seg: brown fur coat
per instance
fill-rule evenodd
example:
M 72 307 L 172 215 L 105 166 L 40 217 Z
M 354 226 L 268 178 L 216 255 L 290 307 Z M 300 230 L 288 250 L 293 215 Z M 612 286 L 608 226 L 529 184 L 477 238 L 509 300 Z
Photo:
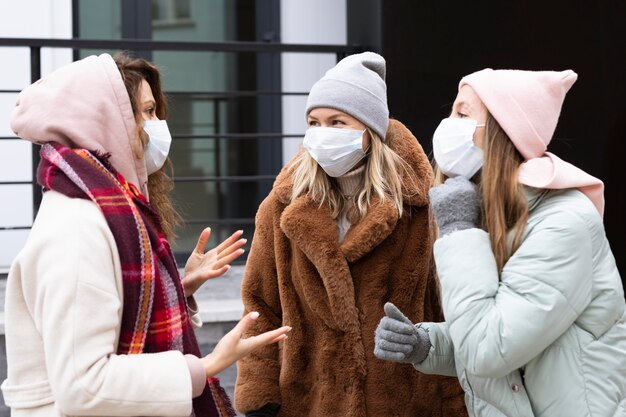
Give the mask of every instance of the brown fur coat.
M 288 165 L 278 177 L 272 191 L 259 208 L 256 220 L 256 230 L 242 285 L 242 295 L 246 311 L 260 311 L 256 332 L 266 331 L 286 324 L 294 327 L 286 341 L 263 349 L 239 361 L 234 405 L 242 412 L 258 409 L 269 402 L 281 404 L 279 416 L 284 417 L 382 417 L 426 416 L 449 417 L 466 415 L 462 391 L 456 379 L 419 374 L 411 365 L 382 361 L 373 356 L 375 328 L 382 317 L 384 302 L 391 301 L 414 321 L 443 321 L 432 269 L 432 243 L 428 196 L 433 174 L 428 160 L 414 136 L 399 121 L 391 120 L 387 136 L 388 144 L 413 170 L 405 180 L 404 212 L 400 219 L 391 200 L 375 201 L 364 218 L 350 229 L 340 246 L 337 226 L 326 206 L 321 207 L 306 194 L 289 204 L 292 182 Z

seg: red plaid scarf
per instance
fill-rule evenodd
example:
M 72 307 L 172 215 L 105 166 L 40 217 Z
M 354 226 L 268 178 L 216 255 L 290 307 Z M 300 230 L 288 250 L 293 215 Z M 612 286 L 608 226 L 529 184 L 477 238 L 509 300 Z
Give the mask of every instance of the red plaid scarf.
M 106 159 L 84 149 L 71 149 L 52 141 L 41 148 L 41 160 L 37 173 L 38 183 L 46 190 L 54 190 L 69 197 L 89 199 L 99 207 L 104 216 L 117 244 L 122 270 L 124 300 L 118 354 L 131 354 L 150 353 L 177 350 L 185 354 L 200 356 L 200 350 L 189 318 L 186 301 L 174 257 L 168 242 L 161 232 L 160 218 L 142 194 L 110 166 Z M 202 395 L 194 399 L 192 417 L 222 417 L 235 415 L 229 399 L 216 378 L 210 378 Z

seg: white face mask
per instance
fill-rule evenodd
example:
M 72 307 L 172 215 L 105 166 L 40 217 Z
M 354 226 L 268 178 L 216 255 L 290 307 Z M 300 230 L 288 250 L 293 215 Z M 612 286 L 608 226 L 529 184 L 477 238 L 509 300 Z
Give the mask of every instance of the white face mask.
M 433 148 L 434 156 L 438 166 L 445 175 L 449 177 L 455 177 L 460 176 L 470 180 L 483 164 L 483 151 L 474 145 L 473 136 L 477 127 L 484 127 L 484 124 L 478 125 L 476 120 L 456 118 L 446 118 L 441 121 L 433 136 Z
M 318 163 L 330 177 L 339 177 L 344 175 L 366 156 L 366 152 L 363 151 L 362 147 L 364 131 L 347 129 L 320 127 L 314 127 L 308 129 L 305 134 L 303 145 L 309 153 Z
M 144 122 L 143 130 L 149 135 L 149 140 L 144 150 L 144 157 L 148 175 L 150 175 L 159 170 L 164 164 L 168 155 L 172 140 L 167 124 L 165 120 L 149 120 Z

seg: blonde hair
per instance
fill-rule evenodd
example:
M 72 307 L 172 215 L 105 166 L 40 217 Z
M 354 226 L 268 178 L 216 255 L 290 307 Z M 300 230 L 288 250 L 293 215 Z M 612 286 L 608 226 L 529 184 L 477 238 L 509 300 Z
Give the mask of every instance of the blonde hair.
M 308 193 L 321 206 L 326 205 L 330 208 L 333 218 L 339 217 L 343 210 L 347 208 L 348 220 L 352 223 L 356 223 L 364 217 L 375 196 L 382 200 L 389 198 L 393 201 L 400 217 L 403 212 L 403 181 L 404 173 L 409 169 L 407 163 L 382 141 L 378 135 L 368 128 L 371 140 L 369 153 L 365 159 L 365 173 L 362 184 L 354 200 L 354 204 L 351 208 L 346 206 L 351 201 L 341 194 L 336 180 L 328 176 L 307 151 L 303 152 L 293 161 L 293 187 L 290 201 L 292 202 L 301 195 Z
M 484 164 L 476 179 L 479 185 L 483 203 L 482 212 L 483 226 L 489 234 L 491 245 L 499 272 L 501 272 L 504 266 L 510 257 L 520 246 L 528 217 L 528 205 L 523 187 L 518 181 L 518 174 L 519 168 L 524 159 L 508 136 L 495 119 L 489 114 L 486 121 L 484 147 Z M 446 177 L 435 164 L 435 186 L 443 183 Z M 510 233 L 513 239 L 509 241 Z

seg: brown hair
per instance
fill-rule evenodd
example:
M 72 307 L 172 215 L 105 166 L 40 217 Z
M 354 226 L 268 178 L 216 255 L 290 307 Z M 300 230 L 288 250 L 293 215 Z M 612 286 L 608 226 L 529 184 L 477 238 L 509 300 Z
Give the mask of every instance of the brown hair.
M 484 164 L 482 169 L 481 182 L 484 210 L 484 224 L 489 234 L 498 269 L 501 273 L 504 265 L 520 245 L 528 217 L 528 204 L 523 187 L 518 181 L 518 174 L 519 168 L 524 159 L 508 136 L 492 116 L 488 115 L 486 126 L 484 149 Z M 509 249 L 507 236 L 512 231 L 512 239 Z
M 159 69 L 152 63 L 144 59 L 130 57 L 126 52 L 115 54 L 114 59 L 120 72 L 130 99 L 134 115 L 137 122 L 137 140 L 133 147 L 136 152 L 142 152 L 143 146 L 147 141 L 147 136 L 142 128 L 143 122 L 140 106 L 140 91 L 142 80 L 146 80 L 150 87 L 156 103 L 156 116 L 162 120 L 166 119 L 168 109 L 167 100 L 161 86 Z M 148 177 L 148 191 L 151 204 L 160 216 L 163 232 L 169 240 L 175 237 L 174 229 L 182 224 L 182 219 L 176 210 L 169 196 L 174 187 L 173 181 L 165 170 L 166 165 L 173 172 L 169 157 L 165 166 Z
M 482 193 L 483 207 L 483 226 L 489 234 L 492 249 L 496 259 L 499 273 L 510 257 L 519 248 L 528 217 L 528 205 L 523 187 L 518 181 L 518 170 L 524 158 L 515 147 L 513 143 L 492 115 L 488 114 L 485 127 L 484 154 L 484 163 L 482 169 L 475 177 Z M 435 185 L 442 184 L 446 178 L 439 168 L 435 166 Z M 511 232 L 513 238 L 509 245 L 508 237 Z

